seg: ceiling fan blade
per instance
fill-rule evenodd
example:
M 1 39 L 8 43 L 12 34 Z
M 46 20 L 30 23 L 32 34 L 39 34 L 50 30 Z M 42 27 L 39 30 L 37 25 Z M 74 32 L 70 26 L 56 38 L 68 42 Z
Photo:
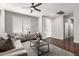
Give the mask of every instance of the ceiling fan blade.
M 42 11 L 36 8 L 33 8 L 36 10 L 40 12 Z
M 43 3 L 39 3 L 34 6 L 35 7 L 37 7 L 41 5 Z
M 33 11 L 34 10 L 31 10 L 31 14 Z

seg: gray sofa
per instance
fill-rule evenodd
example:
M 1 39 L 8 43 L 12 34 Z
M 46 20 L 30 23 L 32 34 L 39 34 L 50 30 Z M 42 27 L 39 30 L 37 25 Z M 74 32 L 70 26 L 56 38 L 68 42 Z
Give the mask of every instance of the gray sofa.
M 36 38 L 36 33 L 35 32 L 33 33 L 13 33 L 12 36 L 14 36 L 15 39 L 20 39 L 22 43 L 23 42 L 28 41 L 31 39 L 36 39 L 37 37 Z
M 15 40 L 14 38 L 9 38 L 7 37 L 7 33 L 1 33 L 0 36 L 0 56 L 23 56 L 21 55 L 26 56 L 27 56 L 27 52 L 22 45 L 20 39 Z

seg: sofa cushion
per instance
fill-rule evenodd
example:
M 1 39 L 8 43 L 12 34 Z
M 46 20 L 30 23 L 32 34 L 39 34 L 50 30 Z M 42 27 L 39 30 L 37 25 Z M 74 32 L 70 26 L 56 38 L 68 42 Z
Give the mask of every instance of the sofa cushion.
M 10 38 L 8 38 L 8 36 L 3 34 L 3 36 L 1 33 L 0 42 L 0 52 L 3 52 L 14 48 L 13 44 Z
M 5 41 L 5 42 L 0 48 L 2 52 L 10 50 L 14 48 L 14 47 L 11 40 L 9 39 Z

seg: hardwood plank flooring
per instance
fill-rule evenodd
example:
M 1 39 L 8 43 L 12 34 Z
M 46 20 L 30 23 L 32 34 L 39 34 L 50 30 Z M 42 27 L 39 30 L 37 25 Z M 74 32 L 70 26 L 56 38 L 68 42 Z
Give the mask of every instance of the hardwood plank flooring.
M 77 56 L 79 56 L 79 43 L 75 43 L 71 41 L 67 40 L 63 40 L 52 38 L 47 38 L 46 41 L 54 45 L 66 50 L 73 53 Z

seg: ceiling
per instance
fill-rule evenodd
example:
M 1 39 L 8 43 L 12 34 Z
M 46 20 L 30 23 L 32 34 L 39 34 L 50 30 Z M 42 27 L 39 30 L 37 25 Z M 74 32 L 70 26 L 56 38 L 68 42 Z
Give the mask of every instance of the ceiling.
M 61 11 L 65 11 L 63 12 L 68 13 L 72 11 L 74 11 L 72 10 L 79 7 L 79 4 L 77 3 L 42 3 L 42 5 L 38 7 L 41 11 L 42 9 L 42 12 L 40 13 L 45 14 L 55 15 L 57 13 L 55 12 Z M 28 7 L 32 5 L 29 3 L 7 3 L 5 4 L 1 4 L 5 9 L 6 7 L 8 8 L 12 7 L 11 8 L 19 9 L 23 10 L 23 7 Z M 33 12 L 38 12 L 36 11 L 35 11 Z M 27 10 L 28 10 L 28 9 L 27 8 Z

